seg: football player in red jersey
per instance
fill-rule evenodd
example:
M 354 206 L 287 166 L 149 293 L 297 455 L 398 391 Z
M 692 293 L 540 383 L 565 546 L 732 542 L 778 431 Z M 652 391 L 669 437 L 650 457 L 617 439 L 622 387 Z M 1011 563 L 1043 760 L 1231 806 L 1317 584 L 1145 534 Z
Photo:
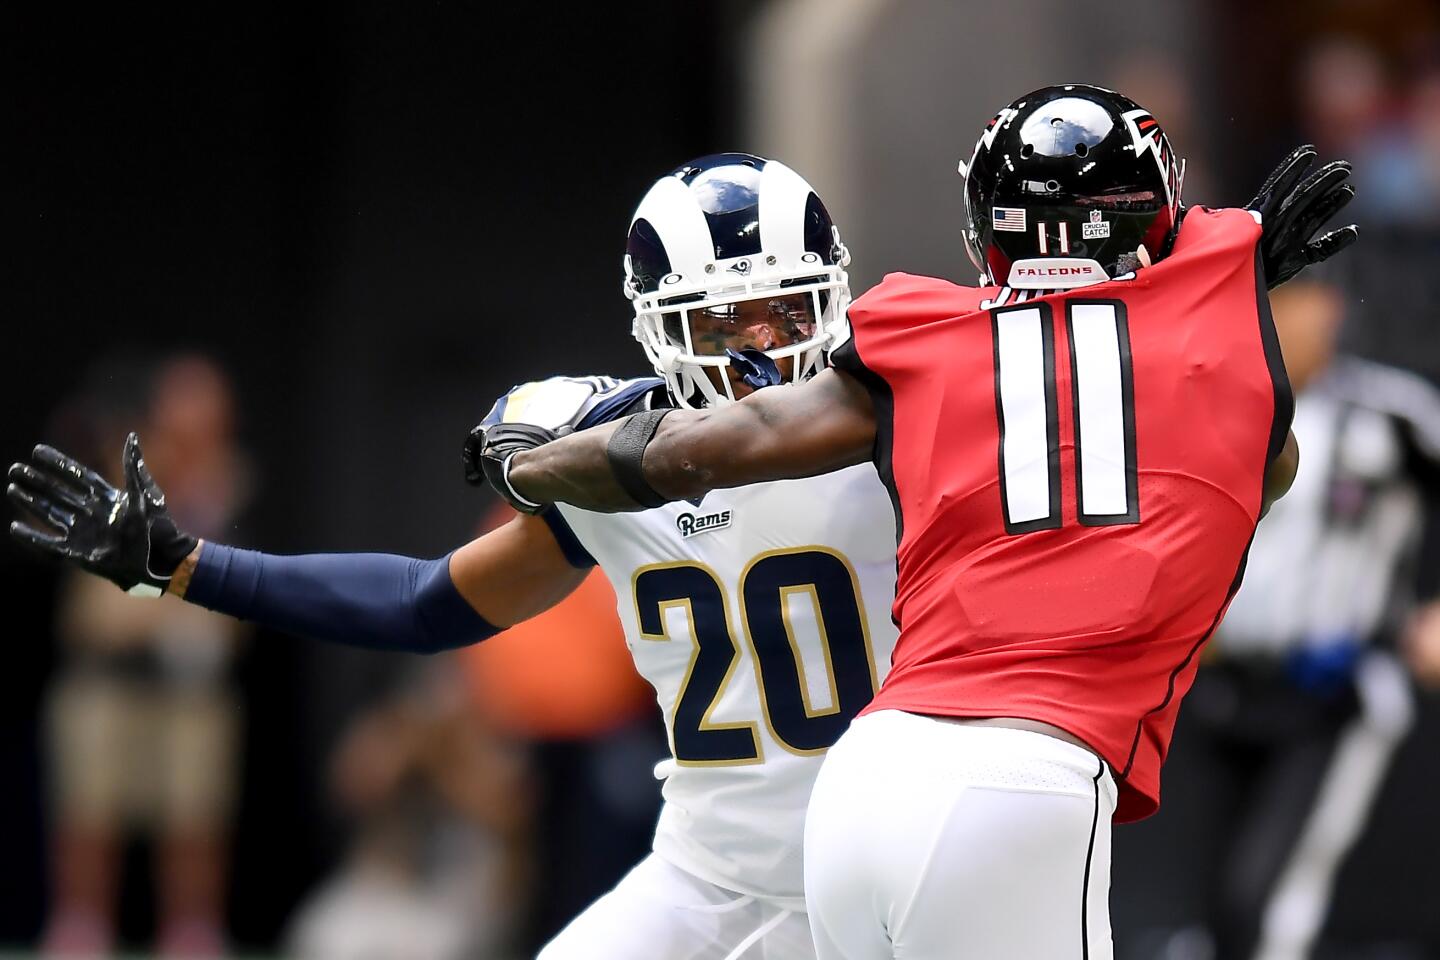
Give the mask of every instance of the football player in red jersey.
M 1192 682 L 1198 655 L 1237 587 L 1251 537 L 1268 504 L 1287 490 L 1299 457 L 1289 430 L 1292 401 L 1265 291 L 1356 239 L 1353 225 L 1312 239 L 1353 194 L 1341 160 L 1306 176 L 1316 153 L 1303 146 L 1278 168 L 1248 209 L 1181 208 L 1182 168 L 1154 116 L 1115 92 L 1074 84 L 1034 91 L 1002 110 L 982 133 L 966 172 L 967 245 L 982 276 L 981 287 L 894 273 L 850 307 L 851 338 L 832 355 L 835 368 L 798 387 L 767 391 L 720 410 L 648 413 L 532 449 L 544 436 L 498 429 L 486 434 L 482 464 L 495 487 L 522 508 L 560 500 L 593 509 L 635 509 L 727 486 L 824 472 L 871 458 L 890 489 L 900 527 L 895 617 L 901 629 L 891 672 L 873 703 L 832 749 L 811 800 L 806 839 L 806 898 L 823 960 L 901 957 L 1051 958 L 1112 956 L 1108 915 L 1109 823 L 1148 816 L 1159 804 L 1159 774 L 1180 700 Z

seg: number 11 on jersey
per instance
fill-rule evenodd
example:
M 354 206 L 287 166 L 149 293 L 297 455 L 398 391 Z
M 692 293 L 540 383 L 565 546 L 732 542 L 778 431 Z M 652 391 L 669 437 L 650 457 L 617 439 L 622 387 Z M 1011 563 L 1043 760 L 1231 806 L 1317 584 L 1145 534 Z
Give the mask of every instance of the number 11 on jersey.
M 1133 370 L 1126 306 L 1121 300 L 1066 300 L 1064 326 L 1068 344 L 1078 520 L 1083 525 L 1135 524 L 1140 521 L 1136 456 Z M 1000 489 L 1007 534 L 1060 528 L 1062 522 L 1059 413 L 1054 316 L 1050 303 L 1036 302 L 991 310 L 999 442 Z

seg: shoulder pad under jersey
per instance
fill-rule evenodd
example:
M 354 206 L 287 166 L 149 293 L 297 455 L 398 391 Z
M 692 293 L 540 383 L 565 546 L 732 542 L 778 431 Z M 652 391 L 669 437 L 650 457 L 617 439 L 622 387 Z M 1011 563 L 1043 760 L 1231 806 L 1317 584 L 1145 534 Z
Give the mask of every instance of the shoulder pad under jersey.
M 657 377 L 622 379 L 606 376 L 556 377 L 517 385 L 496 401 L 482 421 L 486 426 L 501 423 L 524 423 L 556 430 L 565 427 L 583 429 L 643 410 L 669 405 L 663 380 Z

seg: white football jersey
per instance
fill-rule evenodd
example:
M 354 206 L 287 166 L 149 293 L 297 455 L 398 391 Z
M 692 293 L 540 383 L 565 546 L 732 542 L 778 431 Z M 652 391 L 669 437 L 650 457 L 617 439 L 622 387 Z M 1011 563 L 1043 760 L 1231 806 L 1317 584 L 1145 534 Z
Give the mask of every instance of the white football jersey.
M 802 846 L 805 809 L 825 751 L 871 698 L 888 670 L 897 632 L 891 618 L 896 572 L 896 530 L 891 500 L 871 465 L 859 465 L 816 478 L 773 482 L 711 492 L 697 503 L 684 501 L 637 513 L 600 514 L 562 504 L 548 517 L 571 558 L 589 553 L 611 582 L 636 668 L 655 689 L 667 726 L 672 757 L 657 766 L 665 800 L 653 846 L 657 854 L 702 879 L 739 892 L 782 901 L 803 910 Z M 604 416 L 572 418 L 581 428 L 639 408 L 663 393 L 657 380 L 556 379 L 518 388 L 492 412 L 492 419 L 530 422 L 521 408 L 539 399 L 553 421 L 559 393 L 578 394 L 575 383 L 596 385 L 586 411 L 605 405 Z

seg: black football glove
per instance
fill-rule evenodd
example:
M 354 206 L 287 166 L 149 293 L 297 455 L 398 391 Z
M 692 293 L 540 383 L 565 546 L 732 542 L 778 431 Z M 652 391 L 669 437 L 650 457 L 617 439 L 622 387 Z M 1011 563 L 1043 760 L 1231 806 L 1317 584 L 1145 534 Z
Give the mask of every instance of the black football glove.
M 18 520 L 10 524 L 12 537 L 47 554 L 74 561 L 89 572 L 103 576 L 133 595 L 157 597 L 164 592 L 178 566 L 195 548 L 199 540 L 180 531 L 168 515 L 163 494 L 146 468 L 136 433 L 126 438 L 123 453 L 125 490 L 118 490 L 89 468 L 47 445 L 35 446 L 29 463 L 14 463 L 8 471 L 7 497 L 22 513 L 36 516 L 61 533 L 49 533 Z
M 1317 157 L 1315 146 L 1306 144 L 1295 149 L 1270 175 L 1247 207 L 1262 214 L 1262 234 L 1260 248 L 1267 289 L 1272 289 L 1290 279 L 1307 266 L 1327 259 L 1352 244 L 1358 238 L 1358 228 L 1353 223 L 1314 238 L 1319 229 L 1355 196 L 1354 187 L 1347 182 L 1352 168 L 1347 160 L 1332 161 L 1305 176 Z
M 548 504 L 535 503 L 519 495 L 510 484 L 508 478 L 508 462 L 514 454 L 541 446 L 571 432 L 571 428 L 563 427 L 558 431 L 535 425 L 516 422 L 478 425 L 471 430 L 464 444 L 463 458 L 466 483 L 477 486 L 487 483 L 517 510 L 527 514 L 537 514 L 548 508 Z

